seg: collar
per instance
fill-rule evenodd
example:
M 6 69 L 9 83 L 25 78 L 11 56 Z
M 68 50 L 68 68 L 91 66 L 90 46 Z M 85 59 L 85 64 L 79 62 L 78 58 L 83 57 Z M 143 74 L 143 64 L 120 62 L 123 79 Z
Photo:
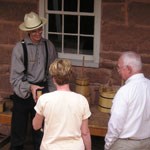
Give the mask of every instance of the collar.
M 142 73 L 138 73 L 134 75 L 133 75 L 126 80 L 125 83 L 126 84 L 130 82 L 131 81 L 136 80 L 142 78 L 144 78 L 144 74 Z

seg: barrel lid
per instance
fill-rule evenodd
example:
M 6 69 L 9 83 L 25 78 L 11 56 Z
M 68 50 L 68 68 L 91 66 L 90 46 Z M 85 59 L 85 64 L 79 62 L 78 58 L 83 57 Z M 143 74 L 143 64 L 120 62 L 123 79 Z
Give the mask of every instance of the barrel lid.
M 108 91 L 104 92 L 102 92 L 99 94 L 103 97 L 112 98 L 115 96 L 116 92 L 117 91 Z
M 88 81 L 90 79 L 86 77 L 77 77 L 76 80 L 80 80 L 85 81 L 85 80 Z

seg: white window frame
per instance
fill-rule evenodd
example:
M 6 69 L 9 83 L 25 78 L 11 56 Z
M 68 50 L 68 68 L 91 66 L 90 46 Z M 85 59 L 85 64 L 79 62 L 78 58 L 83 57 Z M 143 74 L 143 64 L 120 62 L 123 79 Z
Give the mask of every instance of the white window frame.
M 66 58 L 71 60 L 73 65 L 78 66 L 82 66 L 84 65 L 86 67 L 95 67 L 95 68 L 99 67 L 100 57 L 101 39 L 101 0 L 94 0 L 94 10 L 95 10 L 93 14 L 95 16 L 94 29 L 94 40 L 93 49 L 94 47 L 93 53 L 94 53 L 93 55 L 75 54 L 58 53 L 58 57 L 61 58 Z M 46 1 L 48 0 L 39 0 L 39 14 L 41 17 L 45 17 L 47 18 L 49 16 L 46 16 L 47 3 Z M 45 26 L 44 30 L 43 35 L 45 38 L 48 38 L 48 33 L 47 35 L 48 27 L 49 26 Z M 83 63 L 83 59 L 84 57 L 84 61 Z M 85 4 L 86 2 L 86 0 L 85 0 Z

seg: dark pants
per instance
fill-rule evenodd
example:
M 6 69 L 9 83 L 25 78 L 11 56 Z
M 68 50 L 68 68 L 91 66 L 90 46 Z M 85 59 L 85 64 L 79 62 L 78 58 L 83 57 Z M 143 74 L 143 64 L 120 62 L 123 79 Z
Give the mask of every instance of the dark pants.
M 23 150 L 24 145 L 25 143 L 27 131 L 28 123 L 29 119 L 31 123 L 32 125 L 32 120 L 35 115 L 35 111 L 34 109 L 35 103 L 32 97 L 32 96 L 27 99 L 23 99 L 18 97 L 19 96 L 14 95 L 13 100 L 12 116 L 11 129 L 11 150 Z M 32 134 L 33 138 L 34 150 L 39 150 L 43 134 L 40 130 L 36 131 L 34 130 L 32 126 L 31 125 L 32 129 Z M 30 117 L 32 118 L 29 118 Z

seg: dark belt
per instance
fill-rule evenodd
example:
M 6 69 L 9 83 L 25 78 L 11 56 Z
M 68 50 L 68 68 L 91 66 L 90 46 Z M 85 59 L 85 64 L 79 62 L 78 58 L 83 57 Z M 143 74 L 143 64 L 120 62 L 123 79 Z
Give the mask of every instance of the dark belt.
M 44 81 L 40 82 L 35 82 L 37 83 L 30 82 L 28 83 L 36 85 L 41 86 L 47 87 L 48 86 L 48 82 L 47 81 Z

